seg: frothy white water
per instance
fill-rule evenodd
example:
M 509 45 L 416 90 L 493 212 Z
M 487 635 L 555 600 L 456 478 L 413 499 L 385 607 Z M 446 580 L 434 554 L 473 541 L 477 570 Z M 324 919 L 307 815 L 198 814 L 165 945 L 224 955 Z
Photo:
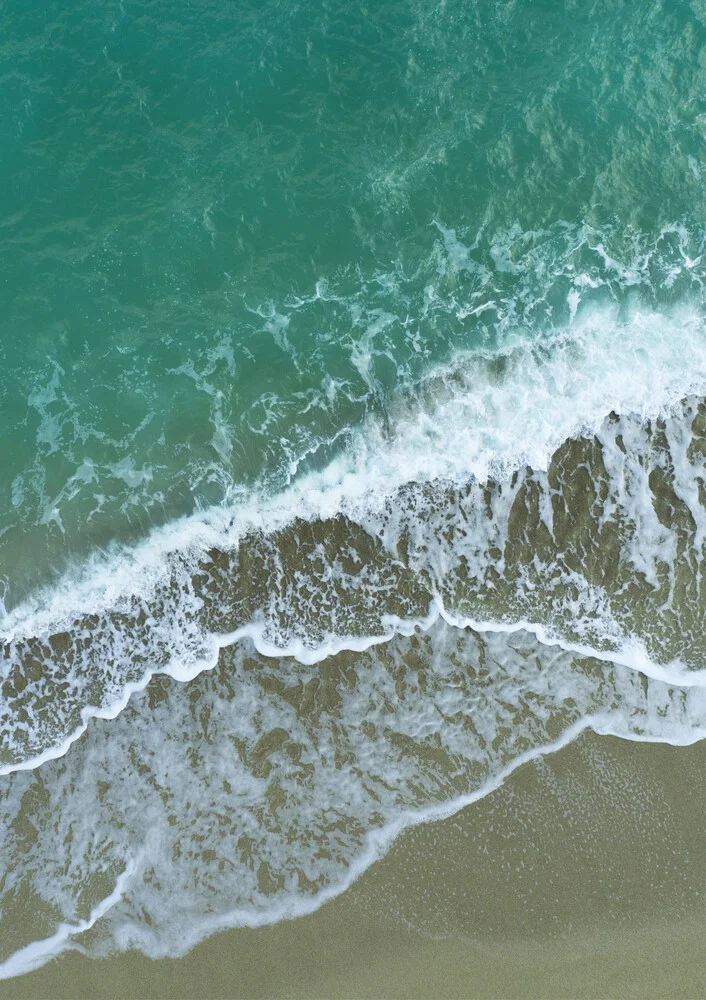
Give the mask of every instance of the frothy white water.
M 146 672 L 139 681 L 124 685 L 119 698 L 105 707 L 84 706 L 80 710 L 81 723 L 61 742 L 48 747 L 40 754 L 14 763 L 0 766 L 0 776 L 37 769 L 47 762 L 63 757 L 74 743 L 86 732 L 91 720 L 109 721 L 117 718 L 135 695 L 145 690 L 157 671 L 181 683 L 187 683 L 203 672 L 216 668 L 221 650 L 247 640 L 260 655 L 268 657 L 292 657 L 303 665 L 315 665 L 342 652 L 363 652 L 390 641 L 397 636 L 411 636 L 418 632 L 426 632 L 440 620 L 460 629 L 470 628 L 477 633 L 512 635 L 519 632 L 531 633 L 541 645 L 592 658 L 610 664 L 619 664 L 660 682 L 686 688 L 706 688 L 706 668 L 699 670 L 689 669 L 682 662 L 657 663 L 651 659 L 644 645 L 635 637 L 631 637 L 622 648 L 607 651 L 582 643 L 568 641 L 555 634 L 543 624 L 524 620 L 509 622 L 482 621 L 461 616 L 446 610 L 436 597 L 426 618 L 404 620 L 393 616 L 385 616 L 389 630 L 377 635 L 336 637 L 311 648 L 299 639 L 281 647 L 268 640 L 264 626 L 247 625 L 231 633 L 213 638 L 213 649 L 210 657 L 186 664 L 172 661 L 167 669 Z
M 399 834 L 408 827 L 445 819 L 496 790 L 518 768 L 536 758 L 561 750 L 592 724 L 590 718 L 570 728 L 559 741 L 522 755 L 495 778 L 473 793 L 425 810 L 409 811 L 382 829 L 372 831 L 366 836 L 363 850 L 351 865 L 345 878 L 311 898 L 293 897 L 263 913 L 240 907 L 215 917 L 204 916 L 195 924 L 185 930 L 185 935 L 177 948 L 158 952 L 151 957 L 181 957 L 206 938 L 220 931 L 244 927 L 255 928 L 312 914 L 328 902 L 345 892 L 367 869 L 386 853 Z M 92 928 L 124 895 L 134 870 L 132 865 L 118 877 L 114 891 L 93 909 L 88 919 L 74 924 L 62 924 L 53 936 L 25 945 L 0 964 L 0 979 L 14 978 L 41 967 L 67 950 L 87 951 L 74 939 Z M 154 940 L 143 940 L 139 929 L 133 925 L 118 927 L 115 934 L 115 946 L 124 949 L 154 945 Z
M 45 935 L 5 954 L 0 976 L 20 975 L 70 947 L 92 955 L 135 946 L 151 956 L 180 955 L 219 928 L 265 924 L 311 912 L 347 888 L 407 826 L 446 816 L 495 790 L 521 763 L 559 748 L 587 728 L 629 739 L 687 744 L 706 737 L 706 669 L 695 632 L 703 623 L 702 571 L 706 534 L 703 414 L 688 392 L 706 396 L 706 337 L 700 314 L 607 316 L 578 310 L 573 328 L 542 344 L 519 341 L 497 353 L 459 358 L 455 367 L 437 371 L 382 425 L 369 425 L 348 454 L 276 497 L 215 509 L 158 530 L 140 545 L 107 553 L 5 618 L 6 636 L 30 665 L 18 705 L 52 704 L 51 718 L 38 716 L 29 753 L 6 763 L 0 816 L 9 855 L 23 858 L 6 885 L 2 918 L 24 927 L 16 893 L 20 872 L 44 915 Z M 60 729 L 50 729 L 62 710 L 42 686 L 47 677 L 76 699 Z M 28 842 L 19 815 L 37 832 Z M 29 669 L 42 655 L 46 674 Z
M 36 948 L 22 942 L 1 968 L 6 975 L 18 974 L 79 941 L 90 956 L 133 946 L 154 957 L 182 954 L 207 935 L 225 927 L 258 925 L 308 913 L 347 888 L 408 825 L 444 817 L 494 790 L 519 764 L 563 746 L 585 728 L 630 739 L 686 744 L 706 736 L 706 691 L 653 681 L 628 668 L 540 646 L 526 633 L 480 635 L 439 622 L 426 633 L 397 638 L 359 653 L 345 652 L 315 665 L 259 656 L 247 641 L 231 648 L 225 662 L 186 685 L 166 680 L 137 696 L 127 711 L 109 724 L 97 722 L 67 757 L 7 778 L 0 797 L 0 822 L 7 857 L 22 857 L 22 865 L 8 865 L 1 916 L 14 928 L 28 926 L 18 885 L 21 878 L 33 912 L 32 925 L 47 926 Z M 102 886 L 132 858 L 135 868 L 106 899 Z
M 115 928 L 115 944 L 119 949 L 142 948 L 153 958 L 182 957 L 208 937 L 218 932 L 242 927 L 255 928 L 310 915 L 347 890 L 373 864 L 385 855 L 398 836 L 407 828 L 445 819 L 495 791 L 523 764 L 561 750 L 587 729 L 612 735 L 604 720 L 588 718 L 569 728 L 560 739 L 535 750 L 524 752 L 510 765 L 476 791 L 441 804 L 421 810 L 409 810 L 381 829 L 368 832 L 359 855 L 351 864 L 345 877 L 338 883 L 320 891 L 313 897 L 292 897 L 264 912 L 245 908 L 237 908 L 216 916 L 204 916 L 189 927 L 185 927 L 182 939 L 177 946 L 161 948 L 150 932 L 131 924 Z M 134 873 L 134 866 L 130 865 L 118 878 L 114 891 L 93 908 L 88 919 L 74 924 L 61 924 L 53 936 L 25 945 L 0 964 L 0 979 L 10 979 L 37 969 L 66 951 L 73 950 L 91 954 L 75 939 L 89 930 L 121 900 Z
M 53 935 L 45 939 L 32 942 L 11 955 L 8 959 L 0 964 L 0 979 L 7 979 L 22 975 L 40 967 L 66 950 L 84 950 L 72 939 L 89 930 L 122 898 L 133 872 L 133 865 L 128 865 L 123 873 L 118 877 L 115 888 L 106 898 L 102 900 L 92 909 L 88 918 L 73 924 L 61 924 Z
M 498 633 L 509 635 L 519 632 L 531 633 L 541 645 L 549 647 L 554 646 L 567 652 L 595 659 L 608 664 L 618 664 L 665 684 L 671 684 L 685 688 L 706 688 L 706 667 L 699 671 L 686 668 L 682 662 L 675 661 L 665 664 L 655 663 L 650 657 L 643 643 L 636 637 L 631 637 L 623 647 L 609 652 L 581 643 L 568 641 L 554 634 L 542 624 L 526 621 L 507 623 L 478 621 L 450 613 L 440 606 L 439 613 L 445 622 L 460 628 L 469 628 L 478 633 Z
M 10 757 L 1 764 L 2 773 L 38 765 L 65 753 L 93 718 L 114 719 L 158 671 L 184 682 L 216 664 L 221 648 L 247 638 L 265 655 L 289 655 L 308 665 L 344 649 L 360 651 L 430 624 L 443 608 L 448 621 L 473 622 L 478 628 L 529 629 L 543 642 L 626 665 L 653 678 L 689 686 L 704 684 L 704 662 L 675 610 L 682 588 L 692 617 L 700 602 L 706 515 L 701 497 L 704 464 L 701 438 L 691 439 L 700 418 L 696 404 L 679 403 L 685 392 L 706 393 L 706 326 L 698 311 L 656 315 L 634 311 L 626 318 L 592 309 L 564 332 L 543 342 L 518 340 L 493 354 L 474 353 L 429 376 L 407 407 L 361 433 L 352 449 L 321 472 L 304 477 L 282 494 L 237 506 L 215 508 L 155 531 L 144 543 L 100 555 L 3 619 L 8 679 L 17 662 L 41 661 L 2 711 Z M 558 489 L 547 469 L 553 450 L 580 433 L 601 448 L 596 494 L 588 540 L 613 527 L 620 533 L 618 563 L 629 571 L 613 594 L 565 559 L 563 535 L 576 531 L 570 521 L 559 531 Z M 524 481 L 515 474 L 531 461 L 538 506 L 536 538 L 522 529 L 528 550 L 520 573 L 512 564 L 519 542 L 511 537 L 519 505 L 533 506 Z M 653 593 L 678 641 L 648 638 L 634 581 Z M 220 577 L 202 568 L 214 549 L 236 560 Z M 239 546 L 260 538 L 251 571 L 237 569 Z M 370 544 L 362 555 L 335 518 L 362 529 Z M 561 489 L 569 492 L 582 460 L 572 458 Z M 325 517 L 333 525 L 328 542 L 313 530 Z M 34 703 L 52 703 L 51 717 L 34 717 Z M 260 572 L 260 597 L 242 603 Z M 463 576 L 476 581 L 474 593 L 459 592 Z M 314 535 L 300 547 L 301 523 Z M 491 500 L 482 477 L 495 477 Z M 537 549 L 542 531 L 548 540 L 544 554 Z M 658 493 L 663 479 L 669 489 L 664 502 Z M 16 723 L 21 707 L 31 721 Z
M 99 553 L 57 583 L 4 615 L 1 625 L 5 640 L 60 630 L 79 616 L 127 608 L 132 597 L 146 598 L 164 583 L 169 555 L 199 556 L 211 548 L 233 549 L 247 533 L 279 531 L 299 517 L 309 521 L 335 518 L 341 512 L 354 519 L 364 518 L 406 483 L 442 480 L 461 484 L 470 479 L 507 479 L 524 465 L 543 472 L 555 450 L 568 438 L 599 433 L 608 413 L 637 416 L 641 421 L 668 415 L 684 396 L 706 396 L 706 319 L 700 309 L 681 309 L 671 313 L 633 311 L 623 319 L 618 309 L 592 307 L 584 316 L 580 309 L 571 328 L 540 341 L 516 336 L 507 346 L 492 352 L 475 351 L 430 374 L 410 401 L 394 403 L 389 423 L 371 422 L 358 434 L 351 447 L 323 471 L 309 474 L 275 497 L 254 494 L 250 500 L 219 506 L 156 529 L 140 544 Z

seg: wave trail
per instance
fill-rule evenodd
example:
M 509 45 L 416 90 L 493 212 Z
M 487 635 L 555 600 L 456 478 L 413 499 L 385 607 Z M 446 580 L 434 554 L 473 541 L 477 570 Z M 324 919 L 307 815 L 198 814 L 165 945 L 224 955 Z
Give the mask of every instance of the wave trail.
M 55 933 L 46 939 L 32 942 L 15 952 L 7 959 L 0 964 L 0 980 L 19 976 L 38 968 L 67 950 L 84 950 L 71 939 L 88 931 L 118 903 L 124 894 L 134 870 L 134 865 L 128 865 L 118 877 L 114 891 L 94 906 L 87 919 L 74 924 L 62 923 Z
M 24 771 L 8 776 L 0 786 L 0 832 L 8 859 L 22 856 L 22 866 L 10 863 L 0 902 L 6 927 L 47 926 L 43 937 L 54 940 L 53 921 L 76 929 L 101 901 L 106 877 L 142 851 L 121 899 L 81 938 L 88 955 L 135 947 L 154 957 L 180 954 L 219 927 L 260 924 L 309 912 L 347 887 L 407 825 L 448 814 L 488 793 L 521 763 L 559 747 L 587 727 L 631 739 L 686 744 L 706 736 L 706 690 L 663 683 L 621 666 L 543 646 L 526 632 L 481 634 L 438 622 L 426 632 L 397 637 L 361 652 L 343 651 L 316 664 L 261 656 L 247 640 L 223 650 L 218 666 L 186 683 L 156 676 L 116 720 L 96 722 L 69 755 L 46 763 L 40 773 Z M 5 949 L 26 945 L 5 934 Z M 33 906 L 34 925 L 22 914 L 25 905 Z M 25 879 L 30 894 L 16 892 L 19 878 Z
M 529 470 L 508 484 L 410 485 L 360 524 L 343 517 L 312 523 L 298 521 L 280 533 L 247 535 L 235 549 L 172 559 L 165 586 L 144 600 L 133 600 L 114 612 L 75 619 L 60 632 L 6 644 L 3 725 L 8 735 L 2 769 L 33 765 L 64 752 L 92 717 L 114 718 L 157 671 L 185 681 L 216 664 L 221 647 L 250 635 L 263 653 L 289 652 L 309 664 L 340 648 L 360 649 L 429 622 L 432 601 L 452 618 L 507 630 L 524 622 L 545 642 L 623 662 L 650 675 L 695 684 L 706 660 L 701 626 L 703 546 L 696 545 L 703 513 L 693 502 L 700 479 L 698 433 L 674 440 L 682 450 L 670 449 L 665 429 L 609 419 L 600 440 L 569 442 L 544 476 Z M 576 468 L 592 468 L 595 476 L 591 490 L 575 496 Z M 689 403 L 680 415 L 698 432 L 703 408 Z M 630 461 L 621 449 L 631 433 L 641 448 Z
M 92 718 L 114 718 L 156 672 L 184 680 L 216 665 L 222 646 L 250 635 L 263 653 L 288 652 L 309 663 L 342 648 L 361 649 L 428 621 L 432 604 L 461 621 L 528 625 L 545 641 L 626 663 L 646 673 L 694 684 L 705 663 L 703 570 L 706 557 L 706 406 L 699 395 L 680 398 L 685 389 L 706 391 L 706 327 L 697 312 L 676 318 L 633 313 L 629 324 L 603 320 L 594 311 L 574 329 L 545 344 L 518 342 L 513 349 L 461 359 L 454 369 L 437 370 L 419 389 L 413 405 L 390 416 L 387 426 L 369 426 L 353 452 L 274 498 L 234 510 L 223 506 L 157 531 L 142 545 L 106 554 L 4 617 L 0 715 L 3 732 L 0 768 L 32 767 L 65 751 Z M 605 369 L 609 338 L 615 368 Z

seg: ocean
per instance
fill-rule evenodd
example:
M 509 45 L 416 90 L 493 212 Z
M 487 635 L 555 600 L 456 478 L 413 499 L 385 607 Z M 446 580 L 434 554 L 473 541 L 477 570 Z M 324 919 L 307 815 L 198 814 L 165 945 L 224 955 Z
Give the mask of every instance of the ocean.
M 481 800 L 524 763 L 551 753 L 583 733 L 684 747 L 706 737 L 706 13 L 703 0 L 632 3 L 615 0 L 410 0 L 403 2 L 239 0 L 5 0 L 0 6 L 0 631 L 0 977 L 21 975 L 69 948 L 97 957 L 135 948 L 152 958 L 179 956 L 216 931 L 303 916 L 346 890 L 404 830 Z

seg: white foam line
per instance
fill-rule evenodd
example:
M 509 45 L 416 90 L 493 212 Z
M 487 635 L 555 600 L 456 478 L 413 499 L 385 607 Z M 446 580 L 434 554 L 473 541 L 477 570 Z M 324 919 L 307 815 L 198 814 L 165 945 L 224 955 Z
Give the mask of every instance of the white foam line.
M 404 619 L 390 614 L 382 619 L 391 627 L 385 632 L 377 635 L 335 637 L 314 647 L 308 647 L 300 640 L 281 647 L 263 638 L 263 626 L 250 623 L 232 632 L 210 637 L 213 645 L 213 655 L 181 669 L 175 663 L 165 668 L 147 671 L 139 681 L 126 683 L 120 698 L 106 707 L 85 706 L 81 711 L 81 723 L 60 743 L 46 749 L 34 757 L 0 766 L 0 777 L 18 771 L 33 770 L 45 763 L 63 757 L 87 729 L 91 719 L 113 720 L 126 708 L 132 696 L 144 690 L 155 675 L 164 674 L 181 683 L 187 683 L 203 672 L 214 669 L 217 664 L 220 650 L 248 638 L 259 654 L 271 658 L 293 658 L 305 665 L 313 665 L 342 651 L 363 652 L 370 648 L 390 641 L 398 634 L 410 636 L 418 629 L 426 632 L 441 618 L 450 626 L 462 629 L 469 628 L 476 632 L 512 634 L 522 631 L 532 634 L 542 646 L 560 648 L 567 652 L 626 667 L 663 683 L 680 687 L 706 688 L 706 670 L 690 670 L 677 660 L 662 666 L 651 660 L 643 645 L 635 637 L 621 649 L 604 651 L 584 644 L 569 642 L 553 634 L 544 625 L 524 620 L 509 622 L 484 621 L 457 615 L 445 609 L 438 596 L 431 601 L 428 615 L 417 619 Z
M 60 743 L 46 749 L 40 754 L 22 761 L 0 766 L 0 776 L 6 776 L 17 771 L 34 770 L 49 761 L 63 757 L 87 729 L 91 719 L 113 720 L 126 708 L 132 696 L 144 690 L 155 675 L 164 674 L 181 683 L 187 683 L 203 672 L 214 669 L 217 664 L 220 650 L 244 639 L 250 639 L 259 654 L 272 658 L 292 657 L 305 665 L 312 665 L 343 651 L 363 652 L 370 647 L 388 642 L 397 634 L 409 636 L 418 628 L 426 632 L 438 619 L 438 611 L 434 608 L 427 617 L 418 619 L 404 619 L 392 615 L 384 616 L 384 620 L 392 627 L 385 633 L 363 637 L 351 636 L 337 637 L 315 647 L 307 647 L 300 640 L 280 648 L 263 638 L 263 627 L 250 623 L 230 633 L 210 636 L 214 654 L 207 659 L 203 658 L 188 667 L 181 668 L 173 664 L 165 668 L 146 671 L 139 681 L 126 683 L 119 699 L 104 707 L 86 706 L 81 709 L 81 723 Z
M 271 533 L 298 519 L 325 519 L 379 506 L 407 481 L 503 478 L 527 464 L 536 470 L 545 469 L 554 450 L 565 440 L 598 432 L 608 412 L 645 419 L 669 415 L 684 397 L 706 395 L 706 324 L 699 313 L 634 313 L 625 321 L 609 310 L 596 309 L 583 321 L 539 344 L 553 354 L 543 362 L 535 351 L 537 345 L 519 336 L 495 351 L 467 352 L 433 370 L 427 379 L 448 379 L 469 368 L 501 357 L 511 363 L 511 372 L 501 384 L 490 378 L 449 398 L 440 398 L 434 411 L 412 412 L 397 422 L 392 442 L 375 423 L 361 429 L 352 448 L 320 471 L 307 474 L 273 497 L 259 491 L 160 526 L 135 546 L 118 548 L 88 561 L 78 570 L 45 587 L 1 617 L 3 641 L 60 630 L 82 614 L 106 613 L 125 600 L 144 595 L 163 581 L 163 558 L 178 552 L 200 554 L 212 547 L 234 547 L 249 532 Z M 515 376 L 534 373 L 518 402 Z M 431 426 L 439 435 L 429 439 Z M 606 356 L 614 360 L 606 370 Z M 575 347 L 582 358 L 572 358 Z
M 690 746 L 706 738 L 706 727 L 694 733 L 692 738 L 674 742 L 642 735 L 616 733 L 610 725 L 610 715 L 602 714 L 586 717 L 571 725 L 556 741 L 521 753 L 494 777 L 474 791 L 442 803 L 416 810 L 408 810 L 384 827 L 368 832 L 365 838 L 363 851 L 350 866 L 346 878 L 321 892 L 311 899 L 286 902 L 270 910 L 258 912 L 237 909 L 203 924 L 190 943 L 189 950 L 214 932 L 239 927 L 259 927 L 312 914 L 328 902 L 345 892 L 372 864 L 386 854 L 398 836 L 408 828 L 445 819 L 494 792 L 520 767 L 540 757 L 548 756 L 564 748 L 586 730 L 591 729 L 598 735 L 614 736 L 631 742 L 664 743 L 675 746 Z M 178 957 L 176 953 L 165 951 L 159 957 Z
M 495 776 L 474 791 L 448 801 L 416 810 L 407 810 L 387 825 L 366 835 L 362 852 L 351 865 L 345 878 L 309 899 L 290 900 L 269 910 L 256 912 L 240 908 L 203 922 L 193 931 L 185 949 L 178 952 L 166 949 L 150 956 L 154 958 L 181 957 L 206 938 L 217 932 L 240 927 L 256 928 L 313 914 L 327 903 L 341 895 L 374 863 L 386 854 L 398 836 L 408 828 L 445 819 L 494 792 L 520 767 L 540 757 L 548 756 L 564 748 L 586 730 L 591 728 L 597 735 L 610 735 L 633 742 L 666 743 L 677 746 L 691 745 L 706 738 L 706 727 L 693 733 L 691 738 L 673 742 L 644 735 L 617 733 L 610 724 L 611 714 L 591 715 L 573 724 L 555 741 L 521 753 Z M 137 867 L 132 862 L 119 877 L 114 891 L 93 909 L 88 919 L 77 924 L 61 924 L 55 935 L 30 944 L 12 954 L 0 967 L 0 979 L 16 977 L 38 968 L 67 950 L 86 951 L 71 939 L 88 930 L 122 898 L 127 883 Z
M 149 955 L 154 958 L 175 958 L 183 956 L 200 942 L 215 933 L 240 927 L 256 928 L 313 914 L 326 904 L 346 892 L 368 868 L 387 853 L 398 836 L 407 829 L 427 823 L 446 819 L 497 790 L 520 767 L 540 757 L 548 756 L 562 749 L 577 738 L 584 730 L 591 729 L 599 735 L 611 735 L 634 742 L 661 743 L 667 740 L 613 732 L 608 714 L 587 717 L 573 724 L 554 742 L 523 752 L 493 778 L 476 790 L 446 802 L 416 810 L 408 810 L 381 829 L 370 831 L 365 837 L 363 850 L 351 865 L 345 878 L 309 899 L 290 900 L 267 911 L 254 912 L 246 909 L 237 909 L 202 923 L 192 934 L 185 949 L 179 952 L 166 949 Z M 671 745 L 682 746 L 691 745 L 706 738 L 706 727 L 691 738 Z
M 55 934 L 49 937 L 29 944 L 15 952 L 4 962 L 0 964 L 0 979 L 7 979 L 22 975 L 40 967 L 66 950 L 83 950 L 80 946 L 73 943 L 71 938 L 88 930 L 116 904 L 121 900 L 127 884 L 135 869 L 135 865 L 131 862 L 117 879 L 113 892 L 101 901 L 92 909 L 88 918 L 75 924 L 65 923 L 60 924 Z
M 163 671 L 155 670 L 147 671 L 139 681 L 126 683 L 122 690 L 121 697 L 106 707 L 85 706 L 80 710 L 81 722 L 62 742 L 46 749 L 37 755 L 19 762 L 0 766 L 0 776 L 5 776 L 17 771 L 34 770 L 49 761 L 63 757 L 74 743 L 83 735 L 92 719 L 113 720 L 126 708 L 132 696 L 146 688 L 153 676 L 164 673 L 174 676 L 168 669 Z M 202 666 L 193 673 L 194 677 L 204 670 L 213 669 L 217 661 L 217 653 L 214 662 Z
M 449 612 L 438 602 L 439 614 L 447 624 L 460 628 L 469 628 L 478 632 L 490 632 L 510 634 L 520 631 L 531 633 L 542 646 L 558 647 L 569 653 L 575 653 L 585 657 L 623 666 L 663 683 L 680 687 L 706 688 L 706 669 L 690 670 L 681 661 L 673 660 L 663 665 L 653 662 L 641 641 L 633 637 L 621 648 L 614 650 L 600 650 L 585 644 L 565 640 L 553 633 L 543 624 L 522 620 L 509 623 L 476 620 Z
M 370 831 L 365 837 L 363 850 L 350 867 L 347 876 L 339 883 L 322 891 L 313 898 L 305 901 L 289 901 L 278 907 L 259 913 L 241 909 L 234 910 L 203 925 L 204 933 L 192 942 L 192 947 L 215 931 L 241 926 L 257 927 L 313 913 L 326 903 L 345 892 L 370 866 L 387 852 L 396 838 L 407 828 L 447 818 L 498 789 L 519 767 L 539 757 L 552 754 L 572 742 L 581 732 L 595 724 L 601 724 L 601 716 L 589 716 L 568 728 L 558 740 L 538 748 L 524 751 L 494 777 L 474 791 L 446 802 L 416 810 L 405 811 L 392 822 L 377 830 Z
M 304 665 L 312 665 L 344 651 L 363 652 L 370 648 L 390 641 L 397 635 L 411 636 L 417 630 L 428 631 L 439 618 L 439 610 L 432 600 L 428 616 L 412 619 L 404 619 L 394 615 L 383 615 L 383 622 L 389 626 L 386 632 L 376 635 L 335 637 L 314 647 L 309 647 L 299 640 L 284 647 L 280 647 L 264 639 L 261 628 L 252 624 L 246 625 L 231 633 L 224 635 L 218 639 L 221 646 L 228 646 L 248 637 L 260 654 L 272 658 L 292 657 Z

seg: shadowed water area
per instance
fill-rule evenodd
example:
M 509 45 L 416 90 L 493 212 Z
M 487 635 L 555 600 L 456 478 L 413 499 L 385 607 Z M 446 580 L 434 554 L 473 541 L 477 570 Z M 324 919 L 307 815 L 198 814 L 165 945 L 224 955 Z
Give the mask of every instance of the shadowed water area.
M 405 827 L 481 799 L 520 766 L 588 731 L 635 740 L 688 746 L 706 735 L 706 223 L 706 11 L 702 3 L 380 3 L 115 2 L 7 3 L 0 8 L 0 296 L 0 578 L 3 588 L 0 676 L 1 975 L 17 975 L 75 944 L 94 956 L 134 947 L 153 957 L 182 954 L 213 931 L 305 914 L 348 888 Z

